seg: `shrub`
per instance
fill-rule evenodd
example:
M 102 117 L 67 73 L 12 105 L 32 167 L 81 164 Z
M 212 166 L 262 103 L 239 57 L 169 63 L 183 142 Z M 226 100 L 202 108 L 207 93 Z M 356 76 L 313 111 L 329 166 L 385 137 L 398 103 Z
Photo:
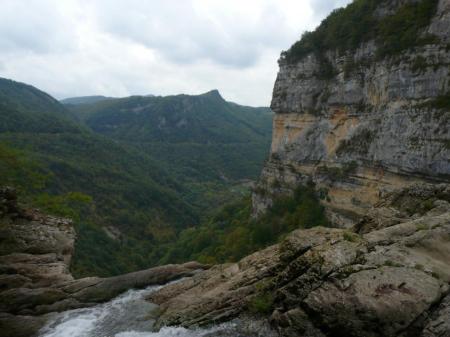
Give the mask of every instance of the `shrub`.
M 344 240 L 351 242 L 357 242 L 359 238 L 359 236 L 355 233 L 348 231 L 347 231 L 343 233 L 343 236 Z
M 420 223 L 422 224 L 417 224 L 416 227 L 417 231 L 429 230 L 429 226 L 425 224 L 424 224 Z
M 352 162 L 345 163 L 340 167 L 329 167 L 325 165 L 323 166 L 318 167 L 318 171 L 319 173 L 324 175 L 329 179 L 332 181 L 336 181 L 341 180 L 350 177 L 348 176 L 355 172 L 358 166 L 357 162 L 355 161 L 350 161 Z
M 385 266 L 394 267 L 403 267 L 403 265 L 392 261 L 390 260 L 386 260 L 384 263 Z
M 429 24 L 431 19 L 435 13 L 437 8 L 438 0 L 423 0 L 419 2 L 407 4 L 401 7 L 395 14 L 383 18 L 378 24 L 378 36 L 377 40 L 379 48 L 378 51 L 378 56 L 383 57 L 398 54 L 403 51 L 426 43 L 435 42 L 429 35 L 423 38 L 420 35 L 421 31 Z
M 446 109 L 450 109 L 450 92 L 447 93 L 442 95 L 440 95 L 433 99 L 425 103 L 420 105 L 420 107 L 426 107 L 441 110 Z
M 414 60 L 411 69 L 413 73 L 420 73 L 426 70 L 428 65 L 425 58 L 424 57 L 419 55 Z
M 336 154 L 339 155 L 346 153 L 352 153 L 365 154 L 369 151 L 370 145 L 373 141 L 376 136 L 376 132 L 368 129 L 364 129 L 353 135 L 350 139 L 341 141 L 339 145 L 336 150 Z
M 378 47 L 378 57 L 382 58 L 387 56 L 391 56 L 420 45 L 437 42 L 437 38 L 433 36 L 421 36 L 421 31 L 429 24 L 431 19 L 436 12 L 438 0 L 426 0 L 401 6 L 395 14 L 379 19 L 374 14 L 375 10 L 380 4 L 389 2 L 387 0 L 356 0 L 344 8 L 334 10 L 320 25 L 315 31 L 303 33 L 302 38 L 287 51 L 282 53 L 282 59 L 291 64 L 299 61 L 310 54 L 315 54 L 320 60 L 328 50 L 336 50 L 341 54 L 355 50 L 362 43 L 371 40 L 375 40 Z
M 263 292 L 254 296 L 250 301 L 248 305 L 248 308 L 250 312 L 257 314 L 268 314 L 272 312 L 273 308 L 274 301 L 274 297 L 271 293 L 267 292 Z
M 274 179 L 271 184 L 271 187 L 277 189 L 275 188 L 279 188 L 281 187 L 281 183 L 278 179 Z
M 273 200 L 273 204 L 265 213 L 257 219 L 252 218 L 251 210 L 252 210 L 251 198 L 248 196 L 241 200 L 225 207 L 217 214 L 205 222 L 200 226 L 182 231 L 175 242 L 169 245 L 160 261 L 161 264 L 185 262 L 191 260 L 197 260 L 210 263 L 221 263 L 229 261 L 236 261 L 253 252 L 275 243 L 292 230 L 299 228 L 310 228 L 316 226 L 328 226 L 328 221 L 323 208 L 312 184 L 305 186 L 299 186 L 292 195 L 279 196 Z

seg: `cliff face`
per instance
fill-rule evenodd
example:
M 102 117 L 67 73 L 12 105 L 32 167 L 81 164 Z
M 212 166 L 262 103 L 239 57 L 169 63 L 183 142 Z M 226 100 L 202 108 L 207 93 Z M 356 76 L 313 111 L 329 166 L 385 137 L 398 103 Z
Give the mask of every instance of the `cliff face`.
M 70 220 L 56 217 L 47 216 L 35 210 L 24 209 L 18 205 L 15 191 L 9 188 L 1 188 L 0 193 L 0 329 L 5 336 L 31 336 L 45 323 L 45 318 L 34 315 L 56 310 L 56 308 L 51 309 L 53 304 L 64 300 L 65 294 L 53 287 L 74 280 L 69 270 L 69 266 L 73 251 L 75 238 L 75 231 Z
M 7 188 L 0 190 L 0 265 L 1 269 L 0 282 L 0 291 L 21 287 L 28 288 L 40 288 L 73 280 L 69 270 L 70 261 L 73 253 L 75 237 L 75 232 L 71 220 L 44 215 L 35 210 L 24 209 L 18 205 L 14 190 Z
M 290 191 L 292 187 L 311 179 L 315 182 L 333 221 L 338 225 L 349 225 L 359 218 L 371 206 L 375 204 L 383 193 L 421 181 L 449 182 L 450 178 L 450 31 L 450 0 L 439 0 L 435 14 L 428 25 L 420 34 L 434 37 L 430 42 L 392 57 L 377 58 L 378 45 L 373 40 L 362 43 L 354 51 L 345 53 L 329 50 L 323 56 L 328 66 L 332 67 L 332 76 L 322 76 L 324 59 L 312 53 L 293 63 L 282 57 L 279 62 L 280 68 L 274 88 L 271 107 L 276 114 L 274 118 L 271 155 L 263 170 L 258 187 L 253 195 L 254 213 L 259 214 L 271 204 L 274 195 Z M 379 6 L 376 15 L 383 17 L 390 14 L 405 4 L 418 1 L 390 1 Z

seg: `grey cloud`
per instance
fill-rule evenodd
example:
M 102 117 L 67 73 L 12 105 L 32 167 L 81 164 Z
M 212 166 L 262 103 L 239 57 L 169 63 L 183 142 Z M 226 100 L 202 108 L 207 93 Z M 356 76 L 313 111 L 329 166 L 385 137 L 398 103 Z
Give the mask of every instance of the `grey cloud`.
M 142 2 L 138 1 L 132 2 L 132 6 L 116 3 L 107 10 L 97 12 L 100 24 L 104 30 L 111 34 L 137 42 L 160 52 L 167 58 L 177 63 L 192 63 L 207 60 L 226 66 L 237 67 L 249 67 L 258 62 L 258 56 L 264 48 L 274 48 L 279 49 L 285 44 L 287 39 L 292 38 L 292 33 L 285 24 L 283 13 L 274 5 L 265 6 L 265 10 L 259 12 L 255 10 L 256 19 L 250 20 L 243 16 L 232 17 L 224 15 L 219 21 L 206 17 L 197 12 L 190 1 L 169 1 L 155 5 L 155 1 Z
M 101 94 L 111 96 L 121 96 L 133 94 L 153 94 L 200 93 L 217 87 L 225 97 L 243 104 L 268 105 L 277 69 L 277 59 L 281 50 L 286 49 L 299 38 L 301 31 L 314 26 L 319 20 L 318 13 L 323 16 L 335 5 L 344 1 L 284 0 L 117 0 L 0 0 L 0 77 L 7 77 L 32 84 L 60 98 L 77 95 Z M 309 11 L 310 4 L 314 4 L 315 14 Z
M 12 52 L 21 50 L 38 53 L 52 53 L 62 51 L 69 51 L 74 49 L 74 44 L 75 35 L 72 26 L 51 3 L 44 1 L 39 2 L 34 0 L 26 1 L 18 1 L 4 0 L 2 4 L 0 12 L 0 51 L 5 52 Z

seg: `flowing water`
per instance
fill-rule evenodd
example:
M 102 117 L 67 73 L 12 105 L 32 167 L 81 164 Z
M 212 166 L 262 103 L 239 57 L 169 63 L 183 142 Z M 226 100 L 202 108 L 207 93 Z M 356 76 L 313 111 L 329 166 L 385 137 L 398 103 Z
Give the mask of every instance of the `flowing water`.
M 39 337 L 214 337 L 220 336 L 227 337 L 242 337 L 255 336 L 255 333 L 250 333 L 242 332 L 237 323 L 228 323 L 211 327 L 213 328 L 190 330 L 179 327 L 167 327 L 163 328 L 158 332 L 152 332 L 154 321 L 151 317 L 151 312 L 157 307 L 145 300 L 146 295 L 160 288 L 154 286 L 141 290 L 130 290 L 108 302 L 88 308 L 76 309 L 57 314 L 41 331 Z M 265 336 L 258 333 L 256 335 Z

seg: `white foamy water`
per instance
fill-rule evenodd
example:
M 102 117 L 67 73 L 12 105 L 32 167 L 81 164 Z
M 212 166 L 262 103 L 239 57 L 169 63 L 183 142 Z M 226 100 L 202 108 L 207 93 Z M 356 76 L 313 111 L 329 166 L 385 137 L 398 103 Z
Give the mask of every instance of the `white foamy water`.
M 154 322 L 150 315 L 151 311 L 157 307 L 143 298 L 147 295 L 161 287 L 151 287 L 141 290 L 131 290 L 123 294 L 108 302 L 94 306 L 94 307 L 72 310 L 57 314 L 40 332 L 39 337 L 190 337 L 245 336 L 235 330 L 235 325 L 231 323 L 220 325 L 207 329 L 190 330 L 179 327 L 167 327 L 163 328 L 158 332 L 151 332 Z

